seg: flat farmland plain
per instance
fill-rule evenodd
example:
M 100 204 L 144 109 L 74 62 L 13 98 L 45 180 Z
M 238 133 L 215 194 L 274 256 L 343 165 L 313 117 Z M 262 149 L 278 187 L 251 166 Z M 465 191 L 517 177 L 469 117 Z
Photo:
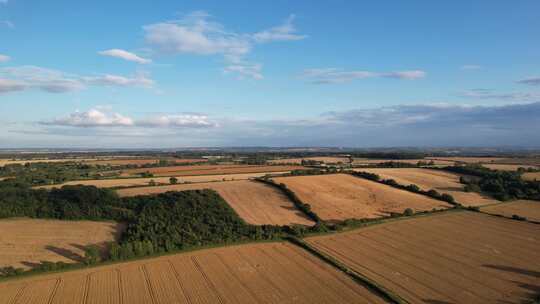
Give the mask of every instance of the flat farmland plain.
M 285 243 L 264 243 L 204 250 L 107 266 L 0 283 L 0 304 L 33 303 L 37 304 L 80 303 L 108 303 L 113 304 L 128 303 L 132 304 L 165 303 L 385 303 L 383 300 L 342 273 L 296 246 Z
M 291 171 L 297 169 L 305 169 L 305 167 L 299 166 L 267 166 L 245 165 L 196 165 L 192 166 L 188 165 L 182 166 L 175 166 L 133 169 L 122 170 L 122 176 L 131 176 L 142 173 L 147 172 L 151 173 L 155 176 L 179 176 L 202 175 L 218 175 L 229 174 L 250 173 L 273 172 Z
M 34 187 L 37 188 L 50 189 L 55 188 L 59 188 L 65 185 L 81 185 L 94 186 L 102 188 L 125 187 L 147 186 L 152 180 L 157 184 L 170 184 L 170 177 L 154 177 L 152 178 L 129 178 L 107 179 L 86 180 L 74 181 L 59 184 Z M 178 181 L 177 183 L 191 183 L 212 182 L 223 181 L 242 180 L 246 180 L 267 175 L 268 174 L 278 174 L 287 173 L 290 171 L 284 171 L 282 172 L 267 172 L 255 173 L 233 174 L 211 175 L 181 176 L 177 177 Z
M 442 161 L 458 162 L 467 163 L 491 163 L 501 161 L 505 159 L 506 158 L 498 157 L 426 157 L 427 160 Z
M 18 218 L 20 219 L 0 219 L 0 267 L 9 266 L 25 268 L 30 268 L 31 264 L 43 261 L 56 261 L 70 262 L 79 261 L 84 254 L 83 247 L 90 245 L 103 245 L 107 242 L 116 241 L 124 228 L 121 224 L 106 222 L 80 221 L 69 221 L 34 219 Z
M 417 211 L 448 208 L 449 204 L 420 195 L 356 177 L 346 174 L 329 174 L 322 175 L 285 177 L 273 178 L 278 183 L 283 183 L 299 197 L 302 202 L 310 204 L 313 211 L 324 220 L 331 221 L 339 221 L 351 218 L 375 218 L 387 215 L 392 212 L 402 212 L 407 208 L 411 208 Z
M 416 165 L 419 162 L 428 162 L 428 163 L 433 160 L 432 159 L 379 159 L 359 158 L 355 158 L 353 162 L 354 165 L 371 165 L 389 162 L 394 162 L 410 164 Z M 454 164 L 454 162 L 453 161 L 441 160 L 434 160 L 433 159 L 434 165 L 441 166 L 450 166 Z
M 481 211 L 491 214 L 497 215 L 501 215 L 507 217 L 511 217 L 514 215 L 518 215 L 526 218 L 530 220 L 540 222 L 540 201 L 524 200 L 515 201 L 488 206 L 482 207 Z
M 428 190 L 433 189 L 441 193 L 446 193 L 452 195 L 456 201 L 466 206 L 477 206 L 498 203 L 499 201 L 474 192 L 464 192 L 464 185 L 459 182 L 460 175 L 444 171 L 416 168 L 367 168 L 363 169 L 354 169 L 354 171 L 367 172 L 377 174 L 383 179 L 394 179 L 398 184 L 405 185 L 415 184 L 423 190 Z
M 103 160 L 99 160 L 85 161 L 85 163 L 93 165 L 139 165 L 156 164 L 162 159 L 154 158 L 137 158 L 135 159 L 119 159 Z M 172 163 L 194 163 L 207 162 L 207 159 L 185 159 L 168 158 L 164 159 Z
M 349 158 L 345 157 L 307 157 L 305 158 L 293 158 L 281 159 L 269 160 L 268 163 L 273 164 L 301 164 L 303 159 L 304 160 L 308 160 L 323 162 L 329 164 L 344 163 L 342 164 L 350 163 L 350 162 Z
M 519 168 L 524 168 L 529 169 L 529 168 L 533 169 L 537 169 L 540 167 L 530 165 L 512 164 L 482 164 L 482 166 L 486 167 L 493 170 L 508 171 L 518 171 Z
M 522 179 L 530 181 L 534 181 L 535 180 L 540 181 L 540 172 L 527 172 L 522 175 Z
M 401 220 L 334 235 L 308 238 L 308 243 L 345 264 L 355 271 L 382 285 L 411 303 L 524 303 L 540 290 L 540 226 L 535 224 L 506 220 L 479 213 L 465 212 L 454 212 L 444 214 Z
M 248 223 L 256 225 L 289 225 L 293 224 L 310 225 L 314 224 L 311 220 L 304 216 L 302 212 L 296 209 L 293 203 L 283 194 L 278 190 L 272 187 L 262 183 L 253 181 L 228 181 L 226 182 L 217 182 L 186 184 L 180 184 L 164 186 L 132 188 L 116 190 L 118 194 L 123 197 L 129 196 L 155 194 L 171 191 L 179 191 L 205 189 L 211 189 L 217 191 L 224 200 L 235 210 L 238 215 Z

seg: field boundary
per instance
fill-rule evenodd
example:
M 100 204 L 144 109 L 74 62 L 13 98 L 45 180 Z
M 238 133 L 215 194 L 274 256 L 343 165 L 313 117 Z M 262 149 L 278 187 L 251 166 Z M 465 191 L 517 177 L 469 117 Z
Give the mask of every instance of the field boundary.
M 320 251 L 301 239 L 292 236 L 287 238 L 291 243 L 302 248 L 318 258 L 349 276 L 357 283 L 365 287 L 379 296 L 393 304 L 408 304 L 408 302 L 396 294 L 358 272 L 351 269 L 336 259 Z

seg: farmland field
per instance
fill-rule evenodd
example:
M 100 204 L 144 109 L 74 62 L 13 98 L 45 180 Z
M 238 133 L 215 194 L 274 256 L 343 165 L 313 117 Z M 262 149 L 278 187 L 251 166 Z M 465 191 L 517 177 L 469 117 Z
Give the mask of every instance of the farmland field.
M 416 211 L 429 210 L 450 207 L 446 203 L 423 196 L 375 182 L 362 179 L 346 174 L 332 174 L 330 175 L 302 176 L 273 178 L 278 183 L 283 183 L 299 197 L 303 202 L 311 205 L 312 210 L 324 220 L 333 221 L 338 221 L 350 218 L 375 218 L 387 215 L 392 212 L 402 212 L 407 208 L 411 208 Z
M 392 162 L 404 163 L 416 165 L 420 161 L 424 162 L 428 162 L 432 161 L 432 159 L 379 159 L 359 158 L 355 158 L 353 162 L 354 165 L 372 165 L 381 163 Z M 454 164 L 454 162 L 452 161 L 440 160 L 433 160 L 433 161 L 435 165 L 443 166 L 441 165 L 449 166 Z
M 28 268 L 31 263 L 37 263 L 41 261 L 55 261 L 74 262 L 84 255 L 83 247 L 93 244 L 102 245 L 106 242 L 115 241 L 123 229 L 122 225 L 109 222 L 77 221 L 69 221 L 34 219 L 4 219 L 0 220 L 0 267 L 9 266 Z
M 63 159 L 38 159 L 20 160 L 0 159 L 0 167 L 7 165 L 15 164 L 19 164 L 23 165 L 27 163 L 51 163 L 72 162 L 94 161 L 96 159 L 74 158 L 67 158 Z
M 499 201 L 484 196 L 478 193 L 472 192 L 467 192 L 463 191 L 464 185 L 459 182 L 460 175 L 448 172 L 435 170 L 415 168 L 366 168 L 364 169 L 357 169 L 354 171 L 363 171 L 377 174 L 383 179 L 393 179 L 399 184 L 404 185 L 415 184 L 423 190 L 428 190 L 433 189 L 441 193 L 446 193 L 452 195 L 456 201 L 466 206 L 477 206 L 491 204 L 499 202 Z
M 133 169 L 122 170 L 122 176 L 131 176 L 142 173 L 147 172 L 154 174 L 154 176 L 179 176 L 202 175 L 216 175 L 227 174 L 250 173 L 273 172 L 291 171 L 297 169 L 306 169 L 301 166 L 266 166 L 244 165 L 195 165 L 193 166 L 186 165 L 182 166 L 175 166 Z
M 344 163 L 342 164 L 350 163 L 350 162 L 349 158 L 345 157 L 307 157 L 305 158 L 291 158 L 281 159 L 269 160 L 268 163 L 273 164 L 301 164 L 303 159 L 304 160 L 308 160 L 323 162 L 327 164 Z
M 346 264 L 352 269 L 364 275 L 392 291 L 411 303 L 523 303 L 540 290 L 540 225 L 502 219 L 479 213 L 465 212 L 453 212 L 445 214 L 396 221 L 340 234 L 308 238 L 308 243 Z
M 533 181 L 535 180 L 540 181 L 540 172 L 527 172 L 522 175 L 522 178 L 525 180 Z
M 66 185 L 91 185 L 102 188 L 121 187 L 146 186 L 153 180 L 156 184 L 170 184 L 170 177 L 155 177 L 151 178 L 129 178 L 107 179 L 88 180 L 72 181 L 60 184 L 35 187 L 40 188 L 49 189 Z M 267 174 L 276 174 L 287 173 L 290 171 L 284 171 L 282 172 L 269 172 L 253 173 L 235 174 L 211 175 L 181 176 L 177 178 L 179 183 L 193 183 L 237 180 L 245 180 L 253 178 L 265 176 Z
M 0 303 L 45 303 L 108 303 L 112 304 L 129 303 L 262 303 L 384 303 L 383 300 L 342 273 L 296 246 L 285 243 L 265 243 L 204 250 L 102 267 L 0 283 Z
M 157 164 L 161 159 L 154 158 L 148 159 L 138 158 L 136 159 L 119 159 L 103 160 L 99 160 L 85 161 L 85 163 L 93 165 L 136 165 Z M 206 162 L 209 160 L 203 159 L 185 159 L 167 158 L 163 159 L 173 163 L 191 163 Z
M 493 170 L 508 171 L 517 171 L 520 167 L 528 169 L 528 168 L 537 169 L 538 169 L 538 167 L 529 165 L 509 164 L 483 164 L 482 166 L 486 167 Z
M 453 162 L 474 163 L 492 163 L 504 160 L 504 158 L 500 157 L 426 157 L 426 159 L 431 160 L 448 161 Z
M 514 215 L 518 215 L 534 221 L 540 222 L 540 201 L 524 200 L 516 200 L 518 201 L 509 202 L 485 207 L 481 208 L 481 211 L 491 214 L 500 215 L 508 217 L 512 217 Z
M 304 216 L 303 213 L 296 209 L 291 201 L 283 194 L 278 190 L 265 184 L 253 181 L 228 181 L 226 182 L 215 182 L 205 183 L 183 184 L 153 187 L 146 187 L 123 189 L 117 191 L 120 196 L 127 196 L 144 195 L 162 193 L 169 191 L 179 191 L 199 189 L 212 189 L 218 192 L 236 212 L 236 213 L 248 223 L 258 225 L 268 224 L 275 225 L 287 225 L 294 224 L 311 225 L 314 223 Z

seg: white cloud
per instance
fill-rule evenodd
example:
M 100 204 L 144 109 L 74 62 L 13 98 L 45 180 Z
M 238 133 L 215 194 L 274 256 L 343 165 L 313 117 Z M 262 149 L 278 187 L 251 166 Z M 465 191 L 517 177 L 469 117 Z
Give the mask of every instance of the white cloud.
M 459 68 L 462 70 L 478 70 L 482 69 L 482 66 L 478 65 L 468 64 L 469 65 L 464 65 Z
M 42 122 L 42 124 L 47 125 L 65 126 L 80 127 L 96 127 L 105 126 L 109 127 L 126 126 L 130 126 L 134 125 L 134 121 L 130 118 L 117 113 L 107 113 L 96 109 L 92 109 L 85 112 L 81 112 L 77 111 L 73 113 L 66 117 L 54 119 L 53 121 L 47 122 Z
M 0 78 L 0 94 L 5 93 L 25 90 L 26 88 L 25 84 L 14 80 Z
M 241 78 L 245 77 L 260 80 L 258 79 L 263 79 L 263 76 L 261 72 L 262 68 L 262 64 L 246 64 L 238 63 L 240 64 L 230 65 L 225 67 L 224 69 L 225 73 L 238 73 L 240 78 Z
M 76 111 L 65 117 L 57 118 L 51 121 L 47 121 L 41 122 L 41 124 L 51 126 L 87 127 L 120 127 L 143 128 L 207 128 L 219 126 L 216 122 L 211 121 L 206 115 L 189 113 L 187 114 L 165 114 L 153 116 L 144 119 L 136 120 L 130 117 L 118 113 L 112 112 L 110 108 L 106 107 L 96 107 L 84 112 Z
M 247 62 L 245 58 L 252 50 L 256 44 L 265 42 L 299 40 L 306 36 L 296 34 L 296 30 L 293 24 L 294 16 L 290 16 L 284 24 L 254 34 L 237 32 L 226 30 L 222 24 L 212 21 L 210 15 L 205 12 L 198 11 L 192 13 L 181 19 L 147 25 L 143 27 L 146 42 L 156 49 L 164 53 L 175 54 L 216 55 L 222 56 L 226 62 L 225 72 L 239 73 L 242 78 L 249 77 L 255 79 L 263 79 L 259 64 Z
M 131 78 L 117 75 L 112 75 L 108 74 L 96 77 L 87 77 L 83 79 L 90 84 L 98 85 L 111 86 L 132 86 L 151 87 L 154 85 L 154 81 L 152 79 L 148 78 L 143 74 L 140 73 Z
M 526 101 L 540 101 L 540 94 L 538 93 L 521 92 L 501 93 L 494 92 L 488 89 L 472 89 L 462 93 L 461 96 L 469 98 L 486 99 L 500 100 L 515 101 L 525 102 Z
M 425 72 L 420 70 L 402 71 L 398 71 L 386 73 L 382 73 L 367 71 L 345 71 L 341 69 L 333 68 L 320 68 L 318 69 L 307 69 L 302 72 L 301 77 L 307 79 L 312 83 L 319 84 L 332 84 L 349 82 L 356 79 L 375 78 L 379 77 L 412 80 L 423 78 L 426 76 Z
M 52 93 L 63 93 L 82 90 L 88 85 L 105 86 L 136 86 L 148 88 L 153 87 L 154 81 L 146 76 L 144 73 L 139 73 L 132 77 L 128 77 L 108 74 L 97 76 L 81 76 L 50 69 L 34 66 L 19 66 L 17 67 L 8 67 L 0 69 L 0 76 L 6 80 L 10 80 L 19 84 L 19 88 L 26 89 L 36 89 Z
M 10 57 L 6 55 L 0 54 L 0 63 L 9 61 L 10 59 L 11 61 L 11 57 Z
M 306 38 L 306 35 L 300 35 L 296 34 L 297 31 L 293 23 L 295 16 L 291 14 L 288 19 L 281 25 L 253 34 L 253 38 L 256 42 L 263 43 L 277 41 L 288 41 L 301 40 Z
M 135 62 L 141 64 L 147 64 L 152 62 L 150 61 L 152 60 L 143 58 L 133 53 L 120 49 L 111 49 L 107 50 L 98 52 L 98 54 L 106 56 L 109 56 L 123 59 L 129 61 Z
M 540 86 L 540 77 L 529 77 L 531 78 L 527 78 L 517 81 L 517 83 L 529 85 L 536 86 Z

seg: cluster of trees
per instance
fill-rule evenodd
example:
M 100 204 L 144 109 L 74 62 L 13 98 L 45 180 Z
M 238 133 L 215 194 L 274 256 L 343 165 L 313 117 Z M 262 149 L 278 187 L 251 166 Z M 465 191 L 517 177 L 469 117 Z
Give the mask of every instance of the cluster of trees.
M 445 167 L 444 170 L 472 177 L 464 177 L 459 180 L 466 185 L 466 191 L 482 192 L 502 201 L 514 199 L 521 199 L 540 200 L 540 182 L 536 181 L 526 181 L 521 178 L 521 172 L 502 171 L 494 170 L 479 165 L 469 164 L 470 165 L 453 166 Z
M 373 173 L 367 172 L 351 172 L 350 174 L 354 176 L 367 179 L 388 185 L 397 188 L 411 192 L 428 196 L 435 199 L 443 201 L 456 206 L 460 206 L 460 204 L 455 201 L 454 197 L 446 193 L 440 193 L 433 189 L 426 191 L 421 189 L 416 185 L 412 184 L 408 185 L 402 185 L 398 183 L 393 179 L 383 179 L 378 175 Z

